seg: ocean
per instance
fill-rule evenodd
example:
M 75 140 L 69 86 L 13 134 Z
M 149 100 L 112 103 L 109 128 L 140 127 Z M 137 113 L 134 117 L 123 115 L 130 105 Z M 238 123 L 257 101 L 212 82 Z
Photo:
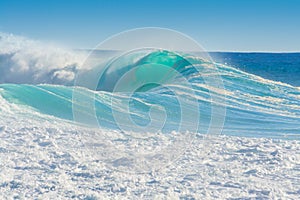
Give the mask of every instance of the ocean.
M 48 49 L 44 53 L 40 48 L 27 49 L 31 44 L 23 43 L 23 48 L 16 50 L 8 47 L 0 51 L 0 199 L 11 197 L 17 199 L 49 199 L 53 198 L 94 199 L 208 199 L 212 198 L 231 199 L 274 199 L 278 198 L 295 199 L 300 196 L 300 83 L 298 78 L 300 74 L 300 53 L 209 53 L 211 60 L 204 59 L 196 54 L 171 52 L 164 50 L 148 50 L 141 52 L 132 52 L 112 61 L 113 51 L 94 51 L 94 60 L 104 63 L 100 71 L 93 68 L 87 68 L 80 72 L 80 63 L 88 55 L 88 50 L 76 50 Z M 96 85 L 89 81 L 96 77 Z

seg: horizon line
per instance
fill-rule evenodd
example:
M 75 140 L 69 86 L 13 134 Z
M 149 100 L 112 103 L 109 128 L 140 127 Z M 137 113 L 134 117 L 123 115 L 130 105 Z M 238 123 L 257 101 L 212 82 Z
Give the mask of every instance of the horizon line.
M 278 54 L 291 53 L 289 54 L 296 53 L 300 53 L 300 49 L 299 51 L 245 51 L 227 50 L 229 51 L 223 50 L 208 50 L 210 51 L 205 51 L 203 52 L 214 53 L 271 53 Z M 87 51 L 95 50 L 98 51 L 121 51 L 123 50 L 109 49 L 101 49 L 85 48 L 74 48 L 74 50 Z M 188 51 L 191 52 L 199 52 L 197 51 Z M 178 50 L 181 51 L 183 50 Z

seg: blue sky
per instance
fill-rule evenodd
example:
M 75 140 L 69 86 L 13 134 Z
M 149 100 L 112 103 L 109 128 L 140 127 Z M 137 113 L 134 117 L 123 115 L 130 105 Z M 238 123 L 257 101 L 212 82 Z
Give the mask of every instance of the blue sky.
M 182 32 L 194 38 L 206 49 L 212 51 L 292 51 L 300 51 L 300 0 L 193 0 L 183 0 L 179 1 L 173 0 L 153 0 L 149 1 L 125 0 L 76 0 L 49 0 L 45 1 L 29 0 L 0 0 L 0 31 L 24 36 L 35 39 L 58 42 L 74 48 L 91 48 L 109 36 L 128 29 L 151 26 L 169 28 Z

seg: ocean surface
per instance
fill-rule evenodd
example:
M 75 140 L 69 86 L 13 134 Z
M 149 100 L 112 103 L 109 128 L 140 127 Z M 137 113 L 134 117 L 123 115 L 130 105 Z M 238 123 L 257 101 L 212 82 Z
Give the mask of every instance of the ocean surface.
M 80 66 L 88 54 L 88 50 L 78 50 L 70 51 L 42 46 L 29 41 L 20 41 L 18 48 L 14 48 L 15 44 L 10 36 L 2 36 L 2 40 L 7 37 L 0 52 L 0 199 L 43 199 L 47 198 L 80 199 L 260 199 L 297 199 L 300 195 L 300 83 L 298 78 L 300 74 L 300 53 L 210 53 L 211 60 L 204 59 L 196 54 L 178 53 L 162 50 L 149 50 L 125 55 L 113 61 L 114 51 L 94 51 L 93 61 L 107 63 L 105 70 L 85 69 L 79 78 Z M 92 86 L 88 80 L 100 76 L 97 84 Z

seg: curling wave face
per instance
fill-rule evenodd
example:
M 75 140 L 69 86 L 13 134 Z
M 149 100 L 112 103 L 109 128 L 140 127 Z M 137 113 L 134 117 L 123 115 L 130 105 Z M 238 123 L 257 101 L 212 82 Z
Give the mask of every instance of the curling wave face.
M 151 120 L 148 112 L 154 105 L 165 109 L 167 116 L 162 132 L 168 132 L 179 129 L 178 124 L 180 120 L 180 103 L 177 98 L 178 93 L 188 101 L 190 93 L 186 91 L 192 89 L 182 86 L 175 75 L 168 70 L 173 69 L 186 77 L 189 81 L 199 103 L 200 115 L 198 133 L 207 134 L 208 126 L 211 121 L 211 106 L 226 106 L 227 111 L 222 134 L 245 136 L 297 139 L 300 135 L 300 89 L 287 84 L 261 78 L 226 65 L 210 62 L 197 57 L 185 54 L 184 58 L 173 52 L 158 50 L 140 54 L 132 54 L 110 62 L 110 67 L 105 70 L 95 91 L 84 87 L 78 89 L 83 99 L 87 96 L 95 98 L 95 113 L 100 125 L 106 128 L 118 129 L 118 124 L 114 121 L 113 112 L 118 113 L 129 112 L 134 122 L 140 125 L 147 125 Z M 13 84 L 19 81 L 6 81 L 8 77 L 14 77 L 10 73 L 18 73 L 9 68 L 9 74 L 5 72 L 7 63 L 11 65 L 22 51 L 17 51 L 10 53 L 1 53 L 1 83 L 0 87 L 1 103 L 1 115 L 5 115 L 7 105 L 21 107 L 23 112 L 38 113 L 48 116 L 53 116 L 68 120 L 73 120 L 72 105 L 78 103 L 71 97 L 74 87 L 70 86 L 76 76 L 67 73 L 74 73 L 77 69 L 76 64 L 72 67 L 68 64 L 52 67 L 45 72 L 37 71 L 38 62 L 31 66 L 31 61 L 26 63 L 26 72 L 21 81 L 28 84 Z M 214 76 L 215 72 L 219 74 L 223 81 L 224 88 L 218 88 L 206 84 L 205 78 Z M 84 115 L 92 115 L 92 113 L 86 113 L 86 105 L 79 104 L 78 111 Z M 130 99 L 130 111 L 124 110 L 123 99 Z M 163 84 L 147 84 L 142 87 L 135 87 L 145 81 L 161 82 Z M 127 79 L 120 83 L 120 79 L 128 70 Z M 117 82 L 120 86 L 117 92 L 112 92 Z M 133 88 L 137 91 L 131 95 L 126 92 Z M 53 78 L 54 74 L 61 78 L 56 83 Z M 214 102 L 212 95 L 222 101 Z M 111 105 L 112 97 L 117 104 Z M 193 70 L 192 66 L 196 66 L 198 70 Z M 189 130 L 187 123 L 184 129 Z M 211 67 L 217 67 L 217 72 Z M 178 91 L 176 95 L 171 91 Z

